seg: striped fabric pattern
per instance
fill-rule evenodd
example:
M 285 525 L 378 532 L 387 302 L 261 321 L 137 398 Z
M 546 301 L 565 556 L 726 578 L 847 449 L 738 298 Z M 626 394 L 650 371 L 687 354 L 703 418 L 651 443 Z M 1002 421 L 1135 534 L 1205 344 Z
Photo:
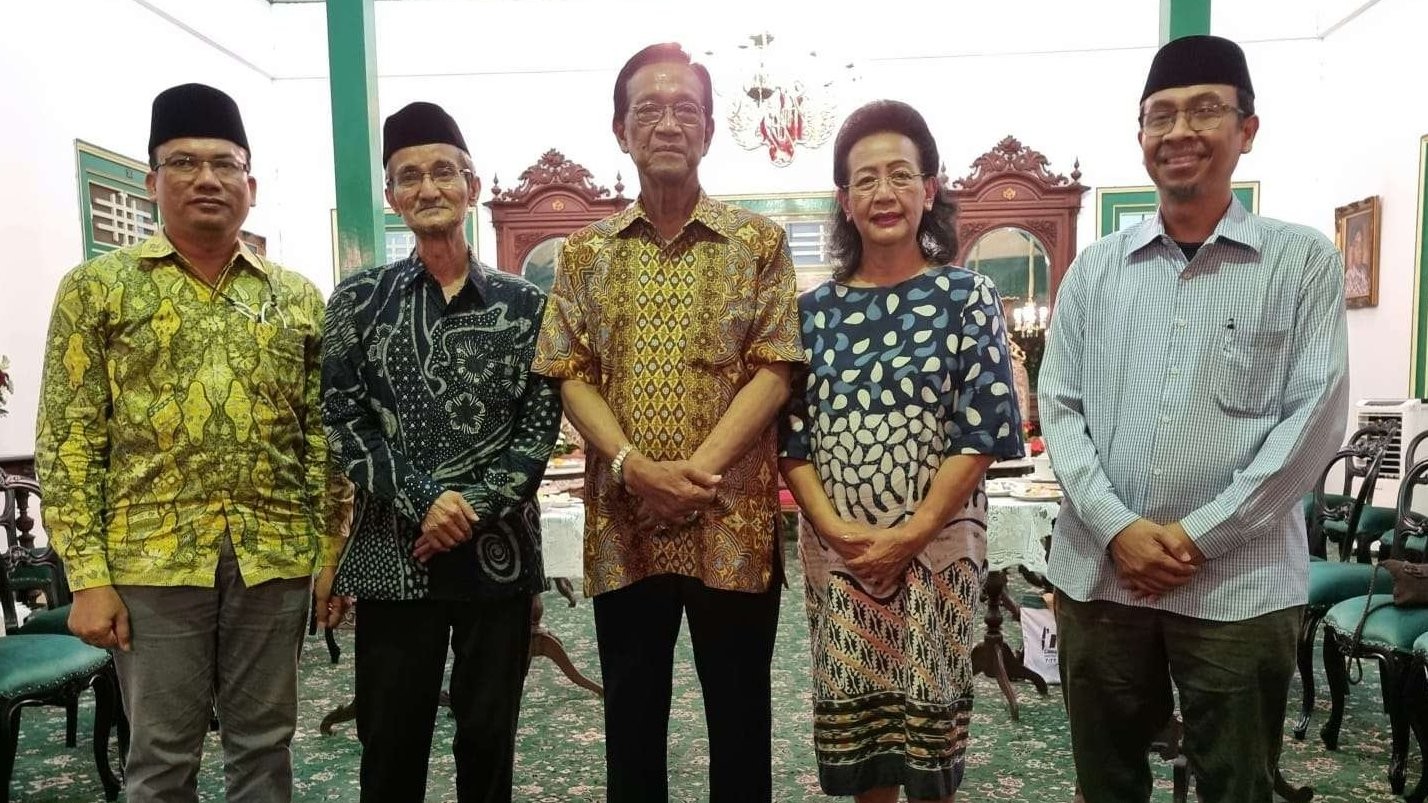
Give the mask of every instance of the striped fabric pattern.
M 1060 289 L 1039 379 L 1041 421 L 1053 464 L 1067 494 L 1053 538 L 1049 577 L 1063 592 L 1078 600 L 1101 599 L 1211 620 L 1235 621 L 1306 603 L 1308 547 L 1298 503 L 1344 438 L 1348 395 L 1343 259 L 1330 241 L 1314 229 L 1251 215 L 1234 200 L 1195 258 L 1187 260 L 1156 217 L 1093 243 L 1072 265 Z M 1120 584 L 1106 547 L 1118 532 L 1141 517 L 1160 523 L 1180 522 L 1208 560 L 1192 581 L 1153 602 L 1138 602 Z

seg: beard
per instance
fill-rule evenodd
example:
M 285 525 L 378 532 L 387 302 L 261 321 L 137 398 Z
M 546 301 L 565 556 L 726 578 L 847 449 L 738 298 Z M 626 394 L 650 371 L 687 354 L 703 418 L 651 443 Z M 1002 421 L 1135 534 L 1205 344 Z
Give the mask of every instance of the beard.
M 1200 193 L 1201 188 L 1198 183 L 1190 182 L 1191 183 L 1169 184 L 1161 185 L 1160 190 L 1169 198 L 1178 202 L 1183 202 L 1195 199 Z

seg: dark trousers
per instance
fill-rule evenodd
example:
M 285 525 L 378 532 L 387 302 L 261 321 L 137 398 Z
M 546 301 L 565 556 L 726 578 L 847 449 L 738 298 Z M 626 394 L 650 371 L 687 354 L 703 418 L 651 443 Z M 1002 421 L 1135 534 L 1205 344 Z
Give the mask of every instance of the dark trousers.
M 421 803 L 425 798 L 428 764 L 449 643 L 454 655 L 449 695 L 457 729 L 452 750 L 455 758 L 457 798 L 460 803 L 507 803 L 511 802 L 514 747 L 520 701 L 529 658 L 531 595 L 521 594 L 508 599 L 453 602 L 359 600 L 356 618 L 356 696 L 358 736 L 363 746 L 360 775 L 362 803 Z
M 747 593 L 708 589 L 698 579 L 676 575 L 659 575 L 595 597 L 593 603 L 605 697 L 607 803 L 667 803 L 667 737 L 672 688 L 673 655 L 683 613 L 687 612 L 695 662 L 703 693 L 709 740 L 709 800 L 713 803 L 758 803 L 772 800 L 770 667 L 778 618 L 781 587 L 776 580 L 765 593 Z
M 1152 777 L 1147 753 L 1151 742 L 1174 712 L 1173 688 L 1178 691 L 1184 728 L 1182 748 L 1203 803 L 1270 803 L 1281 746 L 1290 680 L 1295 670 L 1296 641 L 1303 608 L 1295 607 L 1236 622 L 1202 620 L 1146 608 L 1101 601 L 1080 602 L 1058 593 L 1057 610 L 1060 667 L 1069 718 L 1077 777 L 1086 803 L 1145 803 L 1150 800 Z

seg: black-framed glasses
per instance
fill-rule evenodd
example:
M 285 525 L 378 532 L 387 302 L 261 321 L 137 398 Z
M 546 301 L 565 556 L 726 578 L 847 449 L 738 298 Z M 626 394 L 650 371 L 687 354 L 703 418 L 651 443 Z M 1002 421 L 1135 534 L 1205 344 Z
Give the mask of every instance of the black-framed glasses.
M 472 175 L 472 171 L 449 164 L 439 164 L 429 170 L 424 171 L 414 168 L 402 169 L 390 181 L 391 185 L 403 190 L 411 190 L 420 186 L 428 176 L 439 189 L 452 189 L 464 183 L 466 175 Z
M 287 317 L 278 304 L 276 295 L 272 293 L 270 287 L 270 294 L 256 310 L 249 305 L 236 299 L 227 293 L 220 290 L 214 291 L 232 306 L 235 310 L 254 323 L 267 324 L 288 328 L 290 324 Z
M 1242 110 L 1236 106 L 1225 103 L 1200 103 L 1184 109 L 1153 109 L 1142 116 L 1140 122 L 1142 131 L 1146 134 L 1154 136 L 1162 136 L 1172 131 L 1179 116 L 1184 114 L 1191 131 L 1206 131 L 1218 128 L 1229 113 L 1242 114 Z
M 206 163 L 215 175 L 222 180 L 234 180 L 242 177 L 248 171 L 248 165 L 230 157 L 218 157 L 207 159 L 185 154 L 171 156 L 156 164 L 155 168 L 167 168 L 176 175 L 186 178 L 196 177 Z
M 649 102 L 639 104 L 633 107 L 632 112 L 637 122 L 642 125 L 656 125 L 664 119 L 667 110 L 672 112 L 675 120 L 681 127 L 695 127 L 705 121 L 705 110 L 702 105 L 691 101 L 683 101 L 672 104 L 661 104 Z
M 878 176 L 870 174 L 861 176 L 843 187 L 855 196 L 870 196 L 876 193 L 879 188 L 885 181 L 893 192 L 905 192 L 915 187 L 926 174 L 913 172 L 905 170 L 896 170 L 885 176 Z

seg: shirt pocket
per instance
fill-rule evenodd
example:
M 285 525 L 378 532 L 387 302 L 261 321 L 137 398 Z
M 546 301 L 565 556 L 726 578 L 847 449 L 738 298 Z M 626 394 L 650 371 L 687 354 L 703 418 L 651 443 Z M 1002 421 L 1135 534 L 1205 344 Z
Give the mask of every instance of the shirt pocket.
M 1281 402 L 1283 363 L 1287 331 L 1228 327 L 1222 333 L 1215 349 L 1214 396 L 1216 402 L 1224 413 L 1232 417 L 1253 418 L 1275 415 Z
M 306 386 L 306 356 L 307 334 L 302 330 L 259 323 L 254 325 L 258 352 L 254 378 L 263 388 L 265 393 L 275 400 L 281 399 L 295 405 L 301 402 Z

